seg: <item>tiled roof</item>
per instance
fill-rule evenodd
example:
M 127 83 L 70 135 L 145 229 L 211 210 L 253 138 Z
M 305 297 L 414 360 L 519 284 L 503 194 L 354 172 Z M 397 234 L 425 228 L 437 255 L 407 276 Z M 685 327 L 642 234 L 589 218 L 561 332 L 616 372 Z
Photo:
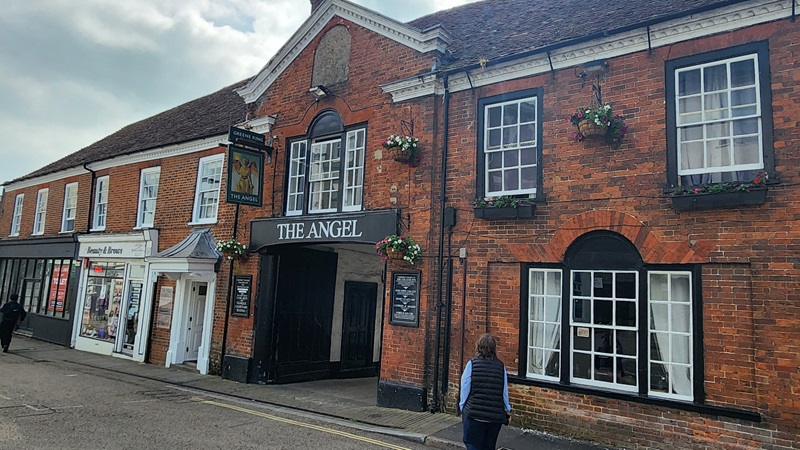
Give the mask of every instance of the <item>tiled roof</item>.
M 214 93 L 188 102 L 148 118 L 126 126 L 120 130 L 80 150 L 9 183 L 48 174 L 93 162 L 160 147 L 227 133 L 229 125 L 240 123 L 245 119 L 246 107 L 243 99 L 233 90 L 246 84 L 246 80 L 224 88 Z
M 452 34 L 454 39 L 449 48 L 456 60 L 448 64 L 446 68 L 456 68 L 476 64 L 481 57 L 491 61 L 495 59 L 594 35 L 651 21 L 661 20 L 677 15 L 683 16 L 702 8 L 711 8 L 737 2 L 729 0 L 609 0 L 597 1 L 575 0 L 485 0 L 431 14 L 411 21 L 407 24 L 424 30 L 439 23 Z

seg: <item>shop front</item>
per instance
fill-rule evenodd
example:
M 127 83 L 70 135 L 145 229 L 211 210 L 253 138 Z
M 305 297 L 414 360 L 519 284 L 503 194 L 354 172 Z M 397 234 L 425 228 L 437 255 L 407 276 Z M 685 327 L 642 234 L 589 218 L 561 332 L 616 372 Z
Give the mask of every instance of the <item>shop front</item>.
M 0 303 L 4 303 L 11 293 L 17 293 L 21 304 L 28 313 L 25 320 L 21 322 L 18 332 L 43 340 L 66 346 L 70 344 L 72 332 L 72 320 L 78 289 L 78 281 L 80 270 L 79 262 L 75 259 L 77 243 L 74 236 L 0 241 L 0 292 L 3 296 Z
M 383 298 L 385 278 L 385 265 L 375 253 L 375 242 L 397 231 L 397 210 L 255 220 L 251 223 L 250 248 L 261 253 L 259 289 L 256 302 L 253 355 L 238 355 L 226 354 L 223 363 L 223 378 L 256 383 L 286 383 L 328 378 L 374 377 L 379 373 L 382 338 Z
M 147 258 L 157 246 L 157 230 L 144 230 L 138 233 L 106 235 L 85 235 L 79 237 L 79 256 L 82 260 L 81 284 L 75 326 L 74 348 L 78 350 L 129 357 L 137 361 L 145 361 L 149 323 L 150 299 L 152 295 L 152 281 L 149 277 Z

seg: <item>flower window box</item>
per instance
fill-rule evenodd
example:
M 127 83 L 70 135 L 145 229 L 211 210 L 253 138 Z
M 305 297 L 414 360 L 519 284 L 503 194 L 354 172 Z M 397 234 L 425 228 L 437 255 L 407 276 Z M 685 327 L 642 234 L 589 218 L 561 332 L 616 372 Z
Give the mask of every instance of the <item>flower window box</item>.
M 474 207 L 474 217 L 484 219 L 504 219 L 527 218 L 532 218 L 536 207 L 532 204 L 525 204 L 525 205 L 498 207 Z
M 759 205 L 766 203 L 767 188 L 763 187 L 749 190 L 726 192 L 698 193 L 672 196 L 672 206 L 674 210 L 679 212 L 684 211 L 730 208 L 734 208 L 742 206 Z

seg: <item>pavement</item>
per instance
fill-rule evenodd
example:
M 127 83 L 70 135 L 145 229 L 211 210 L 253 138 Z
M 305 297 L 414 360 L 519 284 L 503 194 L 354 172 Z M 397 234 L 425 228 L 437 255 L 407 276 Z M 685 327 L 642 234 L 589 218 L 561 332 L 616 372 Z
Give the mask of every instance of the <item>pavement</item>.
M 463 449 L 461 419 L 446 413 L 415 412 L 377 406 L 377 378 L 319 380 L 311 382 L 276 385 L 243 384 L 211 375 L 202 375 L 188 367 L 175 366 L 168 368 L 161 366 L 134 362 L 128 358 L 93 354 L 22 336 L 15 335 L 8 354 L 0 354 L 0 362 L 7 357 L 19 357 L 41 362 L 63 362 L 162 382 L 179 389 L 188 389 L 211 395 L 225 396 L 286 409 L 299 414 L 309 415 L 318 420 L 370 432 L 394 436 L 441 449 Z M 498 448 L 512 450 L 546 449 L 551 450 L 609 450 L 605 447 L 530 430 L 509 426 L 503 428 L 497 443 Z

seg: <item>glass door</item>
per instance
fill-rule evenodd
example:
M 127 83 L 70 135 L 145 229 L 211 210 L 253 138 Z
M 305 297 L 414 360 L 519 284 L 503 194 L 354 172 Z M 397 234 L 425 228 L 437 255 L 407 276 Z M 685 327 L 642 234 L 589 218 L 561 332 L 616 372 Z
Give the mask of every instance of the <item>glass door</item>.
M 122 306 L 118 319 L 119 327 L 116 347 L 118 351 L 129 356 L 133 355 L 139 324 L 141 297 L 143 289 L 144 265 L 140 265 L 130 264 L 129 269 L 128 276 L 126 281 Z

